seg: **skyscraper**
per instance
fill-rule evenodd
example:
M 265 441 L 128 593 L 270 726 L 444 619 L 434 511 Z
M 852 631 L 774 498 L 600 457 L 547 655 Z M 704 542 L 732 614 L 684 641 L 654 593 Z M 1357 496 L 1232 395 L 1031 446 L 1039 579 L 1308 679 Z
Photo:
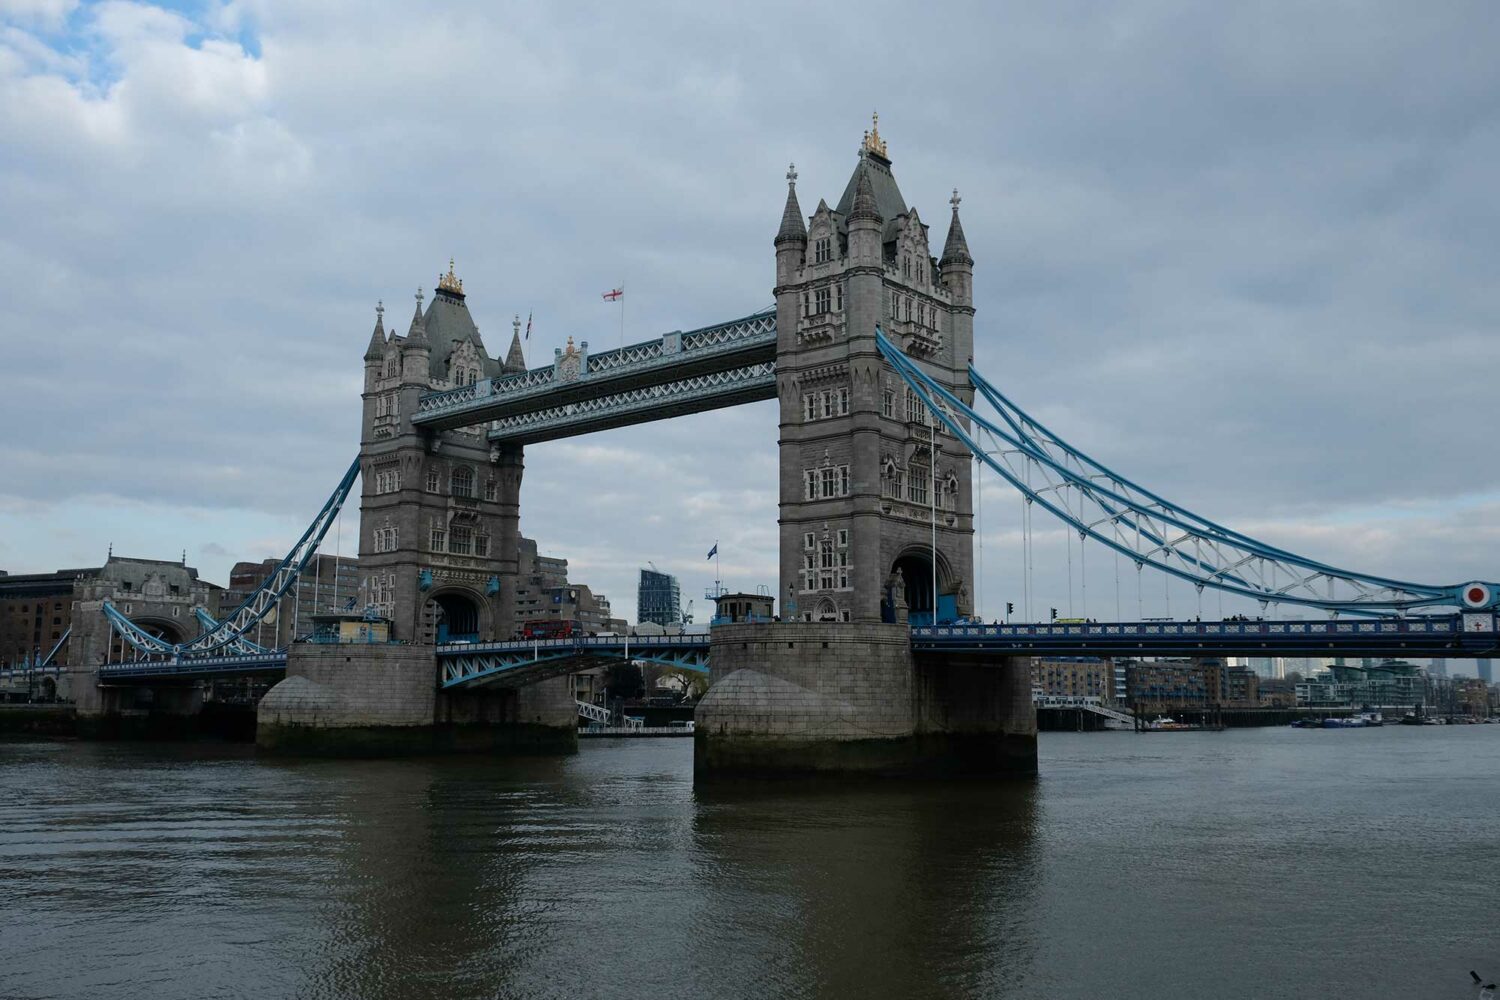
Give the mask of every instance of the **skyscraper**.
M 1488 684 L 1494 683 L 1492 664 L 1491 659 L 1478 659 L 1476 662 L 1476 667 L 1479 679 Z
M 682 619 L 679 582 L 674 576 L 651 569 L 641 568 L 638 589 L 638 622 L 643 623 L 649 622 L 665 626 L 680 624 Z

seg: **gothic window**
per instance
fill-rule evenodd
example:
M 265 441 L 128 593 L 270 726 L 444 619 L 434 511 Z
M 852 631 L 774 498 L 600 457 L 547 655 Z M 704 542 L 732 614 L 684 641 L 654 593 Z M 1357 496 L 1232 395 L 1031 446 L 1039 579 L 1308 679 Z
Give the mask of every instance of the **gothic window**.
M 435 465 L 429 467 L 427 471 L 426 482 L 426 491 L 430 493 L 436 493 L 440 492 L 440 471 Z
M 375 530 L 375 552 L 392 552 L 398 548 L 398 529 L 394 527 L 383 527 Z
M 913 459 L 909 468 L 908 485 L 909 489 L 908 498 L 911 502 L 924 504 L 928 502 L 930 467 Z
M 833 393 L 824 391 L 821 395 L 822 411 L 822 416 L 826 418 L 833 417 L 836 412 L 836 400 Z
M 376 415 L 378 419 L 387 416 L 388 408 L 388 398 L 383 394 L 377 397 L 376 406 Z
M 829 287 L 825 286 L 815 290 L 815 303 L 814 312 L 818 314 L 825 314 L 831 311 L 831 291 Z
M 838 415 L 847 415 L 849 411 L 849 388 L 842 388 L 837 391 L 837 409 Z
M 802 591 L 807 592 L 816 589 L 816 578 L 815 555 L 810 553 L 804 556 L 803 563 L 803 584 Z
M 837 495 L 842 496 L 847 496 L 850 492 L 849 465 L 842 465 L 837 467 L 837 479 L 838 491 Z
M 839 551 L 836 556 L 837 568 L 837 586 L 841 589 L 845 589 L 849 588 L 850 567 L 849 562 L 848 553 L 844 551 Z
M 474 473 L 468 466 L 458 466 L 453 469 L 451 476 L 450 488 L 453 496 L 468 498 L 474 496 Z
M 837 533 L 837 545 L 841 548 L 847 548 L 848 545 L 849 535 L 848 529 L 839 529 Z
M 443 528 L 434 526 L 431 531 L 430 544 L 431 551 L 436 552 L 443 552 L 446 548 L 446 532 Z
M 833 589 L 836 581 L 835 558 L 833 547 L 831 540 L 825 538 L 821 542 L 819 549 L 819 589 Z
M 386 365 L 386 376 L 393 379 L 397 374 L 397 359 L 395 355 L 391 355 L 387 360 Z
M 909 255 L 903 255 L 902 260 L 903 277 L 910 278 L 911 276 L 911 263 Z
M 802 296 L 802 313 L 804 317 L 810 314 L 809 301 L 809 296 L 807 292 L 804 292 Z
M 817 474 L 816 470 L 805 470 L 804 475 L 804 499 L 809 500 L 817 499 L 818 491 L 818 487 Z
M 821 471 L 821 497 L 828 498 L 835 496 L 836 470 L 832 467 L 824 467 Z
M 831 241 L 829 237 L 820 238 L 815 241 L 815 263 L 823 263 L 831 260 Z
M 813 549 L 815 545 L 815 537 L 813 533 L 808 532 L 803 535 L 803 545 L 804 549 L 809 550 Z
M 462 555 L 468 555 L 472 550 L 472 531 L 467 527 L 461 527 L 455 525 L 452 530 L 448 551 L 453 554 Z
M 882 391 L 882 415 L 889 418 L 895 418 L 895 394 L 892 388 L 884 388 Z
M 491 502 L 497 500 L 497 485 L 494 479 L 487 479 L 484 485 L 484 500 Z
M 818 399 L 816 394 L 810 393 L 804 395 L 804 420 L 816 420 L 818 416 Z
M 489 553 L 489 545 L 490 541 L 489 536 L 481 534 L 475 534 L 473 541 L 473 554 L 476 556 L 487 556 Z
M 945 490 L 946 498 L 946 506 L 952 509 L 956 509 L 958 493 L 958 483 L 956 477 L 951 474 L 947 477 Z
M 835 310 L 841 312 L 844 310 L 844 286 L 842 282 L 835 284 Z

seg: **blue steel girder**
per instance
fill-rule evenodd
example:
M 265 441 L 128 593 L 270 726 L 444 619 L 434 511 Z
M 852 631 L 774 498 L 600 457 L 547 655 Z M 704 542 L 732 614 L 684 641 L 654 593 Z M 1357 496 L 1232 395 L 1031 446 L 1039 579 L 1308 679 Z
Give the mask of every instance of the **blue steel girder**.
M 695 377 L 730 372 L 773 361 L 776 353 L 776 329 L 774 309 L 685 333 L 675 332 L 657 339 L 590 354 L 586 342 L 574 354 L 558 354 L 554 364 L 421 397 L 413 424 L 435 430 L 469 426 L 626 393 L 634 390 L 689 380 Z
M 1146 565 L 1196 585 L 1256 599 L 1264 605 L 1284 603 L 1364 615 L 1383 615 L 1421 608 L 1448 606 L 1492 608 L 1500 604 L 1500 585 L 1483 583 L 1433 585 L 1403 582 L 1334 567 L 1273 547 L 1210 521 L 1141 488 L 1061 440 L 1004 397 L 971 366 L 969 376 L 980 395 L 1000 414 L 1004 427 L 984 417 L 891 343 L 877 326 L 877 344 L 883 356 L 941 424 L 982 462 L 1016 488 L 1027 504 L 1041 506 L 1070 529 L 1132 559 L 1138 570 Z
M 695 636 L 633 637 L 580 637 L 561 639 L 475 644 L 458 643 L 438 646 L 439 686 L 444 689 L 491 684 L 518 686 L 623 660 L 651 662 L 665 666 L 708 673 L 709 637 Z
M 998 625 L 964 624 L 912 627 L 912 650 L 918 654 L 940 652 L 1001 655 L 1069 655 L 1123 657 L 1192 656 L 1275 656 L 1290 655 L 1479 658 L 1500 654 L 1500 622 L 1493 612 L 1466 612 L 1461 615 L 1367 620 L 1069 623 Z

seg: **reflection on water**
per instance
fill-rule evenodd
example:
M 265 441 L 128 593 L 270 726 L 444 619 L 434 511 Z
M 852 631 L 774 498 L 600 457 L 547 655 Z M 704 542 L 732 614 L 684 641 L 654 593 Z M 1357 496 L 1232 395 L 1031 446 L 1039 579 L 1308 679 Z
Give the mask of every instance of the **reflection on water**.
M 1500 726 L 1470 731 L 1046 735 L 1036 784 L 904 783 L 692 787 L 690 740 L 591 743 L 570 759 L 275 762 L 238 748 L 54 743 L 0 744 L 0 997 L 692 997 L 1203 996 L 1306 996 L 1362 976 L 1374 995 L 1466 996 L 1467 968 L 1500 970 L 1490 910 L 1500 839 L 1495 836 Z

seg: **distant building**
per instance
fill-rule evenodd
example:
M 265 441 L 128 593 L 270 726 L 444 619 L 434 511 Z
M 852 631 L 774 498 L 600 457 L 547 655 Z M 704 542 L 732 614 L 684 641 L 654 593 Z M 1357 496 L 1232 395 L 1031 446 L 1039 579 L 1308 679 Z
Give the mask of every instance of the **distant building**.
M 1447 660 L 1444 658 L 1435 658 L 1430 661 L 1430 673 L 1433 677 L 1440 678 L 1445 678 L 1449 676 L 1447 665 Z
M 1420 668 L 1404 661 L 1386 660 L 1367 667 L 1335 664 L 1295 685 L 1296 705 L 1304 707 L 1365 707 L 1392 713 L 1411 711 L 1418 705 L 1436 703 L 1428 689 L 1430 678 L 1424 676 Z
M 536 540 L 520 537 L 518 547 L 518 570 L 516 598 L 516 621 L 518 629 L 530 622 L 552 620 L 578 621 L 586 632 L 595 633 L 604 631 L 623 632 L 626 628 L 625 621 L 613 617 L 610 601 L 605 595 L 595 593 L 585 584 L 570 582 L 568 578 L 569 566 L 567 559 L 539 554 Z
M 1252 708 L 1260 705 L 1259 676 L 1249 667 L 1227 666 L 1216 657 L 1196 660 L 1133 661 L 1127 668 L 1128 700 L 1138 713 L 1168 712 L 1216 707 Z
M 654 570 L 641 568 L 638 588 L 638 607 L 637 620 L 641 623 L 653 623 L 665 626 L 681 624 L 682 619 L 680 589 L 677 577 Z
M 1452 681 L 1454 712 L 1481 717 L 1488 717 L 1492 711 L 1489 686 L 1483 680 L 1474 678 L 1457 678 Z
M 1095 657 L 1033 657 L 1032 662 L 1032 683 L 1033 691 L 1047 697 L 1080 698 L 1096 698 L 1105 704 L 1114 702 L 1114 674 L 1112 661 Z
M 1476 662 L 1476 667 L 1478 678 L 1487 684 L 1494 684 L 1494 679 L 1491 659 L 1478 659 Z

